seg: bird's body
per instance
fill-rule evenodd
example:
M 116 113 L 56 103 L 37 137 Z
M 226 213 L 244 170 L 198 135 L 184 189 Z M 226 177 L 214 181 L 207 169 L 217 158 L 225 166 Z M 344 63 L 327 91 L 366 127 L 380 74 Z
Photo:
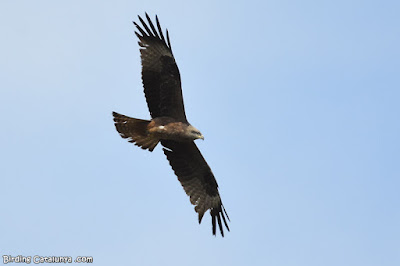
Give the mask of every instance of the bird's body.
M 171 140 L 181 142 L 188 142 L 197 139 L 204 139 L 203 135 L 195 128 L 187 122 L 182 122 L 170 117 L 157 117 L 150 120 L 145 120 L 132 118 L 113 112 L 115 124 L 118 131 L 123 138 L 128 138 L 128 141 L 144 149 L 154 150 L 159 141 L 164 140 Z
M 147 103 L 152 120 L 145 120 L 133 118 L 113 112 L 115 126 L 120 135 L 141 148 L 153 151 L 159 142 L 164 146 L 164 152 L 185 191 L 190 197 L 191 204 L 196 205 L 195 210 L 199 215 L 199 224 L 205 212 L 209 210 L 212 217 L 213 232 L 215 236 L 217 221 L 222 237 L 223 233 L 221 218 L 229 231 L 225 216 L 229 219 L 223 206 L 219 195 L 217 183 L 210 168 L 193 141 L 204 138 L 200 131 L 191 125 L 187 120 L 184 108 L 179 71 L 172 53 L 168 32 L 165 39 L 156 16 L 157 30 L 146 13 L 148 26 L 139 15 L 139 19 L 144 29 L 139 24 L 134 23 L 140 34 L 135 32 L 139 40 L 142 64 L 142 79 Z
M 155 118 L 150 121 L 148 128 L 148 132 L 161 140 L 172 140 L 180 142 L 188 141 L 192 141 L 196 139 L 204 139 L 203 135 L 196 128 L 189 124 L 184 122 L 174 121 L 173 119 L 166 117 L 161 117 L 159 118 Z

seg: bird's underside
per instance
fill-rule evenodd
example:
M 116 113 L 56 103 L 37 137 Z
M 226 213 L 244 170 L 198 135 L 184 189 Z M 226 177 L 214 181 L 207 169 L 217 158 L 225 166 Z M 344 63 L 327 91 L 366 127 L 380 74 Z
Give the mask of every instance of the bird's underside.
M 115 126 L 121 137 L 142 148 L 152 152 L 160 141 L 164 151 L 169 162 L 195 209 L 198 214 L 198 219 L 200 224 L 205 212 L 209 209 L 212 220 L 212 233 L 216 234 L 217 222 L 222 236 L 224 236 L 223 223 L 229 232 L 229 229 L 226 218 L 229 218 L 223 206 L 218 190 L 218 185 L 210 168 L 193 141 L 197 139 L 204 139 L 203 135 L 187 121 L 184 108 L 179 70 L 172 53 L 168 30 L 165 38 L 163 34 L 157 16 L 156 20 L 157 30 L 147 14 L 146 15 L 148 24 L 139 16 L 142 27 L 133 22 L 139 32 L 135 32 L 139 40 L 142 65 L 142 79 L 147 103 L 152 119 L 148 120 L 137 119 L 113 112 Z
M 113 112 L 114 120 L 117 131 L 119 132 L 122 138 L 127 138 L 129 142 L 133 143 L 143 149 L 147 149 L 152 152 L 160 140 L 171 140 L 181 142 L 189 142 L 198 139 L 204 139 L 203 135 L 195 128 L 186 122 L 182 122 L 170 117 L 158 117 L 151 120 L 145 120 L 133 118 Z

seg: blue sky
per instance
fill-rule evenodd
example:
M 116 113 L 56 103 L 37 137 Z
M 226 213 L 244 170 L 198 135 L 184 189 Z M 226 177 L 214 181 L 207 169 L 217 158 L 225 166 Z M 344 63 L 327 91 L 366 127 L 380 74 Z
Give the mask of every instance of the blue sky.
M 400 3 L 396 1 L 189 1 L 134 1 L 1 1 L 0 6 L 0 119 L 2 127 L 0 134 L 1 186 L 0 255 L 49 256 L 93 256 L 95 265 L 267 265 L 275 266 L 400 265 L 400 169 L 400 106 Z M 216 176 L 224 204 L 231 219 L 231 231 L 225 238 L 211 236 L 211 219 L 207 214 L 199 227 L 193 208 L 159 147 L 153 153 L 145 152 L 120 138 L 113 125 L 111 112 L 115 111 L 137 118 L 149 118 L 141 83 L 139 51 L 132 21 L 146 11 L 152 16 L 158 14 L 162 27 L 169 29 L 173 51 L 181 73 L 186 111 L 189 121 L 205 135 L 205 141 L 196 142 Z

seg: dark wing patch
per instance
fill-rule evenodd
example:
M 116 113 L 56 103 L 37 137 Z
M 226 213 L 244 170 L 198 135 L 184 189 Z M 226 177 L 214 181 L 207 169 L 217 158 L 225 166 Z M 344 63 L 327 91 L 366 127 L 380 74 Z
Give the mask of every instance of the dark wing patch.
M 184 107 L 182 95 L 180 75 L 179 71 L 172 53 L 168 31 L 165 32 L 167 37 L 165 40 L 157 15 L 156 17 L 157 29 L 146 12 L 146 16 L 148 24 L 139 16 L 142 27 L 133 22 L 139 32 L 135 32 L 139 40 L 142 65 L 142 78 L 147 104 L 152 118 L 163 116 L 173 117 L 179 121 L 187 122 Z
M 190 198 L 190 202 L 195 206 L 195 210 L 198 214 L 199 223 L 201 223 L 204 213 L 209 209 L 212 219 L 212 231 L 215 236 L 216 233 L 217 222 L 222 236 L 224 236 L 222 221 L 223 221 L 228 231 L 230 231 L 225 218 L 229 218 L 223 206 L 218 190 L 218 185 L 210 168 L 198 149 L 194 142 L 177 142 L 169 140 L 162 140 L 161 143 L 164 147 L 164 152 L 186 193 Z

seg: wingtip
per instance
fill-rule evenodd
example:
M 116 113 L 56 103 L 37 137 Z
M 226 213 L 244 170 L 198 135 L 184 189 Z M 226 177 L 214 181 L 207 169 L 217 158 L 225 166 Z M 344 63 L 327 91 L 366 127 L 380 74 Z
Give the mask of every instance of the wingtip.
M 143 21 L 143 20 L 140 15 L 136 16 L 138 17 L 139 21 Z M 138 28 L 138 25 L 135 21 L 134 23 L 136 27 L 137 26 Z
M 216 235 L 216 217 L 212 215 L 212 234 L 215 235 Z
M 223 205 L 221 205 L 224 212 L 228 220 L 230 221 L 229 215 L 228 214 Z
M 200 211 L 198 215 L 198 220 L 199 224 L 201 224 L 202 219 L 204 215 L 204 212 L 201 213 Z
M 217 227 L 217 222 L 218 224 L 218 228 L 220 232 L 222 237 L 224 237 L 224 230 L 223 226 L 224 224 L 229 233 L 230 231 L 230 229 L 226 220 L 225 214 L 226 215 L 229 221 L 230 221 L 226 211 L 223 205 L 222 204 L 217 208 L 215 208 L 210 210 L 210 214 L 212 218 L 212 231 L 213 235 L 216 235 Z
M 170 42 L 169 33 L 167 28 L 166 31 L 167 41 L 170 51 L 172 51 L 172 48 Z

